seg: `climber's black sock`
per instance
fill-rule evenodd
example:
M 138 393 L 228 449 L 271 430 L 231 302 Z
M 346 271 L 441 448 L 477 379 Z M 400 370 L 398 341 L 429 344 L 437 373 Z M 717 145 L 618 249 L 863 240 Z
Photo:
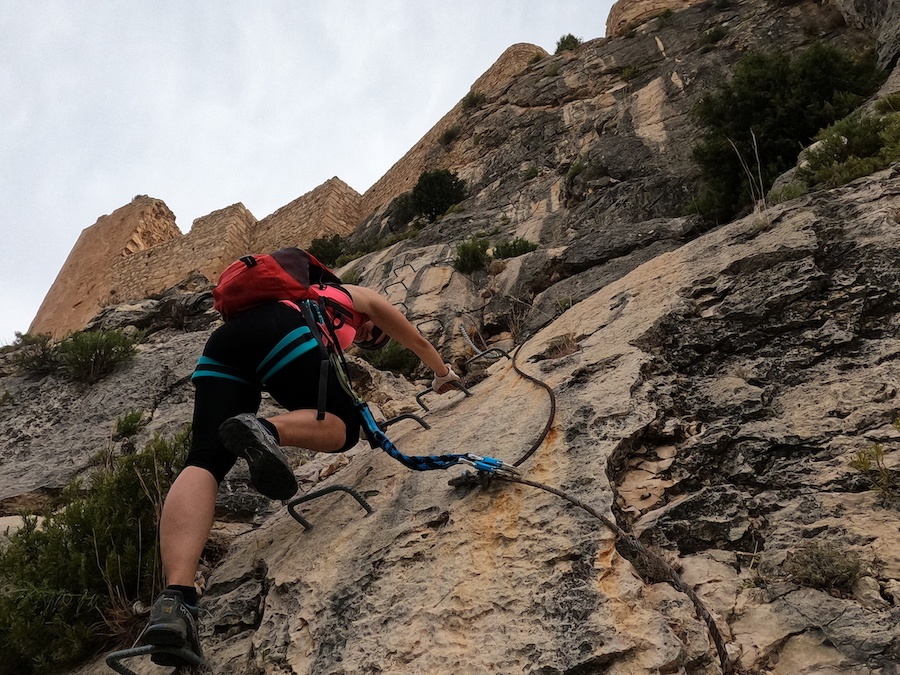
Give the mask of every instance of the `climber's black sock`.
M 274 438 L 276 442 L 280 445 L 280 437 L 277 429 L 274 424 L 267 420 L 263 418 L 257 418 L 260 424 L 268 431 L 269 431 Z
M 198 602 L 198 594 L 194 586 L 169 585 L 166 590 L 173 590 L 181 592 L 184 601 L 188 606 L 196 607 Z

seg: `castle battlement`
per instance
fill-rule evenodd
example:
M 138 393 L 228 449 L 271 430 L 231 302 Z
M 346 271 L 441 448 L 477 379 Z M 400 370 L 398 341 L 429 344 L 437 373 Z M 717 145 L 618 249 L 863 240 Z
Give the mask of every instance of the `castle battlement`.
M 195 271 L 214 281 L 231 261 L 249 253 L 270 251 L 287 246 L 307 247 L 313 239 L 336 234 L 344 237 L 354 231 L 364 220 L 414 185 L 423 171 L 438 168 L 454 169 L 451 158 L 442 157 L 440 166 L 431 166 L 442 133 L 461 120 L 462 106 L 460 101 L 362 196 L 336 176 L 259 221 L 240 203 L 213 212 L 194 221 L 190 231 L 184 235 L 175 224 L 175 217 L 163 201 L 142 195 L 83 230 L 34 318 L 28 332 L 53 334 L 58 337 L 83 328 L 104 305 L 146 298 L 182 281 Z M 511 46 L 471 87 L 488 96 L 526 69 L 535 55 L 546 56 L 546 51 L 534 45 L 520 44 Z

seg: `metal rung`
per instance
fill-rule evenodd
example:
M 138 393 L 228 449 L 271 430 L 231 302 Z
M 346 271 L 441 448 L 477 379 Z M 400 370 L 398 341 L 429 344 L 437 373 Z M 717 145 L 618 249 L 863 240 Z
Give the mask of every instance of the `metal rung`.
M 404 289 L 409 290 L 404 281 L 403 280 L 399 280 L 397 281 L 396 281 L 386 285 L 384 291 L 387 292 L 387 290 L 393 286 L 398 285 L 402 285 Z
M 417 394 L 415 398 L 418 404 L 425 412 L 429 412 L 431 410 L 423 403 L 422 399 L 425 395 L 434 391 L 433 387 L 430 386 L 418 394 Z M 451 383 L 459 389 L 468 397 L 472 395 L 468 388 L 460 381 L 454 381 Z
M 138 675 L 120 661 L 140 656 L 161 653 L 165 653 L 177 658 L 187 665 L 198 666 L 203 663 L 203 659 L 189 649 L 168 647 L 153 645 L 146 645 L 138 647 L 112 652 L 105 659 L 107 665 L 121 675 Z
M 492 348 L 487 348 L 483 350 L 477 347 L 469 335 L 464 325 L 460 324 L 460 332 L 462 336 L 475 353 L 475 355 L 466 361 L 466 365 L 482 357 L 486 358 L 492 354 L 496 354 L 499 356 L 503 356 L 509 359 L 511 358 L 506 351 L 496 347 Z M 484 340 L 482 339 L 482 343 L 484 344 Z
M 367 515 L 373 513 L 374 510 L 360 493 L 351 487 L 342 485 L 333 485 L 305 495 L 299 498 L 293 500 L 287 504 L 288 511 L 293 518 L 303 526 L 305 530 L 311 529 L 312 525 L 296 511 L 296 506 L 300 504 L 317 498 L 336 491 L 344 491 L 351 495 L 366 510 Z
M 415 324 L 417 328 L 421 330 L 423 325 L 430 323 L 437 323 L 441 326 L 441 330 L 445 330 L 445 324 L 441 319 L 437 318 L 431 318 L 425 319 L 420 321 Z
M 405 419 L 413 419 L 422 427 L 427 430 L 431 428 L 429 424 L 424 421 L 421 417 L 412 413 L 405 413 L 385 421 L 377 423 L 379 428 L 383 431 L 389 426 Z
M 409 263 L 404 263 L 404 264 L 394 268 L 392 268 L 392 272 L 395 276 L 399 276 L 398 271 L 406 267 L 409 267 L 415 275 L 416 271 L 415 268 Z

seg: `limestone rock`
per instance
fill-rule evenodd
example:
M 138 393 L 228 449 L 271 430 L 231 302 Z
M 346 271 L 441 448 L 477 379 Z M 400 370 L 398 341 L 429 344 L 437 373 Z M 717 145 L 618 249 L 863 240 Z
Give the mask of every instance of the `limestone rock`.
M 696 174 L 690 159 L 692 104 L 747 49 L 773 42 L 788 51 L 801 47 L 833 23 L 834 5 L 737 0 L 694 5 L 635 28 L 633 36 L 590 41 L 573 54 L 546 56 L 492 87 L 484 104 L 461 121 L 461 136 L 450 148 L 419 146 L 414 157 L 459 170 L 472 189 L 462 206 L 412 237 L 361 257 L 344 267 L 387 295 L 464 372 L 478 372 L 469 397 L 460 391 L 415 402 L 427 383 L 382 374 L 351 356 L 353 374 L 381 419 L 416 411 L 430 428 L 405 418 L 388 429 L 391 439 L 408 454 L 475 452 L 518 463 L 526 478 L 562 490 L 656 549 L 705 607 L 737 667 L 747 673 L 893 674 L 900 659 L 900 515 L 852 463 L 857 451 L 880 442 L 890 470 L 896 471 L 900 327 L 900 169 L 895 167 L 837 189 L 817 192 L 704 232 L 679 209 Z M 363 443 L 339 458 L 289 450 L 303 493 L 340 484 L 358 490 L 375 509 L 370 516 L 343 490 L 303 503 L 299 512 L 313 527 L 305 531 L 283 506 L 252 494 L 241 464 L 224 483 L 215 534 L 225 556 L 204 573 L 203 638 L 211 672 L 339 675 L 345 673 L 715 674 L 722 672 L 709 628 L 685 594 L 624 559 L 602 520 L 535 486 L 496 481 L 475 488 L 447 485 L 460 471 L 414 473 Z M 132 364 L 88 389 L 10 374 L 0 377 L 1 499 L 51 492 L 88 467 L 91 454 L 107 446 L 116 416 L 135 407 L 152 413 L 148 434 L 191 418 L 190 372 L 212 324 L 198 289 L 196 332 L 184 332 L 154 318 L 158 304 L 97 320 L 159 327 Z M 856 589 L 803 587 L 785 568 L 790 555 L 811 542 L 838 556 L 857 555 L 863 568 Z M 465 276 L 453 268 L 454 243 L 480 232 L 540 241 L 542 249 Z M 718 23 L 728 25 L 728 38 L 714 50 L 698 50 L 696 37 Z M 851 46 L 866 42 L 863 31 L 834 24 L 828 39 Z M 513 359 L 474 353 L 512 339 L 517 346 Z M 384 231 L 384 211 L 361 225 L 359 238 Z M 551 387 L 555 417 L 547 391 L 518 373 L 516 368 Z M 517 65 L 528 50 L 516 50 L 508 64 Z M 625 81 L 626 65 L 640 72 Z
M 894 67 L 900 54 L 900 7 L 894 2 L 878 0 L 831 0 L 849 22 L 871 30 L 877 37 L 879 62 L 882 67 Z

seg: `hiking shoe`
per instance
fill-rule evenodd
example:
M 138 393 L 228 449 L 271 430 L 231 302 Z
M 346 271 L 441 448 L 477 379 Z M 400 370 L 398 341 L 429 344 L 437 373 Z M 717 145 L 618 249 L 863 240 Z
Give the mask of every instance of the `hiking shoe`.
M 219 428 L 218 434 L 220 440 L 228 451 L 237 457 L 242 457 L 247 460 L 252 483 L 256 490 L 270 499 L 288 500 L 298 491 L 298 485 L 292 469 L 281 449 L 273 437 L 260 423 L 254 414 L 244 413 L 227 419 Z
M 181 591 L 167 589 L 161 593 L 152 607 L 148 624 L 138 639 L 140 644 L 174 649 L 186 649 L 194 653 L 198 658 L 202 659 L 202 652 L 200 647 L 197 626 L 198 608 L 185 605 Z M 184 664 L 188 662 L 171 651 L 151 652 L 151 661 L 159 665 L 175 666 Z

